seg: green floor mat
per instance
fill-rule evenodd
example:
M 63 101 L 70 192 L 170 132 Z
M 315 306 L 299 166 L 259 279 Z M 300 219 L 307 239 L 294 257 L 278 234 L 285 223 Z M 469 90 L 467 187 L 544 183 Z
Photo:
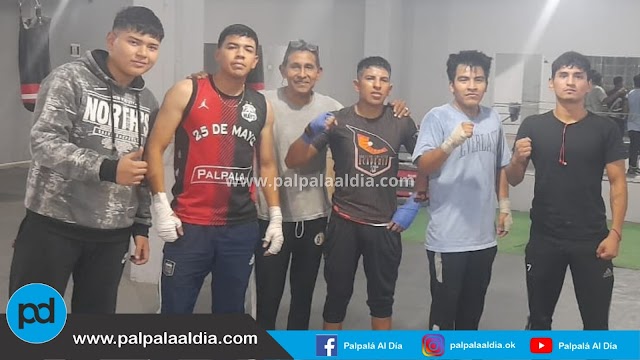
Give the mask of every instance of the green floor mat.
M 621 245 L 619 256 L 614 261 L 614 265 L 618 267 L 633 269 L 640 269 L 640 224 L 625 222 L 623 233 L 624 239 Z M 524 249 L 528 240 L 530 223 L 528 212 L 513 212 L 514 223 L 508 236 L 498 241 L 500 253 L 504 253 L 524 255 Z M 411 227 L 403 233 L 403 240 L 411 242 L 423 242 L 428 221 L 428 216 L 425 209 L 423 208 Z

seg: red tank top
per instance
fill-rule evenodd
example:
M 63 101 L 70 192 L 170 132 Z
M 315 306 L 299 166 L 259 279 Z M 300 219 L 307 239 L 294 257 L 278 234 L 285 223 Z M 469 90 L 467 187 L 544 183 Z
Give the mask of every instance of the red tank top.
M 183 222 L 199 225 L 228 225 L 254 221 L 257 217 L 254 199 L 249 179 L 253 176 L 254 160 L 260 133 L 266 121 L 266 102 L 263 95 L 253 90 L 246 88 L 243 94 L 237 97 L 230 97 L 218 92 L 211 77 L 194 81 L 194 89 L 175 137 L 174 167 L 176 182 L 172 191 L 174 195 L 173 207 L 176 214 Z

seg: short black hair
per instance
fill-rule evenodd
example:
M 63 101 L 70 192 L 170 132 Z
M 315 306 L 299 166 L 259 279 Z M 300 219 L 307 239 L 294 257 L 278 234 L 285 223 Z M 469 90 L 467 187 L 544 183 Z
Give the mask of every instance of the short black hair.
M 633 76 L 634 87 L 639 88 L 640 88 L 640 74 Z
M 617 76 L 613 78 L 613 84 L 616 85 L 622 85 L 624 80 L 622 76 Z
M 223 44 L 227 37 L 232 36 L 248 37 L 254 40 L 256 48 L 256 54 L 259 43 L 257 33 L 253 29 L 246 25 L 242 24 L 234 24 L 228 26 L 224 29 L 222 31 L 219 36 L 218 41 L 217 47 L 220 48 Z
M 600 85 L 602 85 L 602 74 L 600 73 L 596 70 L 592 69 L 590 72 L 589 76 L 593 84 Z
M 297 51 L 305 51 L 309 52 L 313 54 L 316 60 L 316 66 L 320 69 L 319 48 L 317 45 L 306 42 L 305 40 L 299 39 L 300 40 L 290 41 L 285 52 L 282 64 L 280 65 L 285 66 L 288 64 L 288 57 L 293 53 Z
M 164 30 L 160 19 L 155 15 L 153 11 L 145 7 L 139 6 L 129 6 L 131 7 L 126 7 L 119 11 L 113 21 L 112 31 L 120 30 L 133 31 L 145 35 L 149 35 L 158 41 L 162 41 L 164 37 Z
M 356 73 L 358 80 L 366 68 L 375 67 L 381 68 L 385 70 L 389 73 L 389 76 L 391 76 L 391 65 L 387 60 L 382 57 L 378 56 L 370 56 L 372 57 L 367 57 L 361 60 L 357 65 L 357 73 Z
M 449 81 L 453 83 L 455 79 L 456 72 L 459 65 L 466 65 L 472 68 L 475 67 L 481 67 L 483 70 L 488 83 L 492 59 L 492 58 L 482 52 L 475 50 L 465 50 L 455 54 L 450 54 L 446 64 L 447 68 L 447 73 Z
M 589 59 L 585 56 L 577 52 L 573 51 L 568 51 L 559 56 L 556 60 L 553 61 L 551 69 L 551 78 L 553 79 L 558 70 L 564 67 L 568 67 L 570 68 L 574 67 L 584 71 L 587 75 L 587 80 L 591 80 L 591 65 Z

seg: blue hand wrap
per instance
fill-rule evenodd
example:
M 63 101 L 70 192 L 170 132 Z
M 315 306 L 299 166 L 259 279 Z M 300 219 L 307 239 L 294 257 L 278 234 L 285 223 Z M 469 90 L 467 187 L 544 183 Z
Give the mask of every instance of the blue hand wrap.
M 415 201 L 415 194 L 412 194 L 402 206 L 398 207 L 396 211 L 393 216 L 392 221 L 400 226 L 404 229 L 409 228 L 412 223 L 417 215 L 421 206 L 421 203 Z
M 312 143 L 314 138 L 322 132 L 325 128 L 325 124 L 327 119 L 334 115 L 330 112 L 326 112 L 320 114 L 309 123 L 306 128 L 302 136 L 303 141 L 308 144 Z

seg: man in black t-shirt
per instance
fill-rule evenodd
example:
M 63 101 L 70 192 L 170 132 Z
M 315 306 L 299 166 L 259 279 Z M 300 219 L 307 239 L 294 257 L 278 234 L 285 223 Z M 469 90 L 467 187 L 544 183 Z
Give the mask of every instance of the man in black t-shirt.
M 608 318 L 614 280 L 612 260 L 618 255 L 627 203 L 627 187 L 625 175 L 625 151 L 615 123 L 610 119 L 593 114 L 584 109 L 585 95 L 591 90 L 590 64 L 587 58 L 575 52 L 567 52 L 553 62 L 550 87 L 555 93 L 557 102 L 554 110 L 540 115 L 531 116 L 525 119 L 519 129 L 511 162 L 506 171 L 509 183 L 514 187 L 522 181 L 530 159 L 535 167 L 535 185 L 531 213 L 530 239 L 525 252 L 526 276 L 529 305 L 528 329 L 537 330 L 551 329 L 552 318 L 563 284 L 567 266 L 571 269 L 576 296 L 585 330 L 608 329 Z M 601 193 L 602 174 L 605 168 L 610 184 L 612 223 L 611 230 L 607 227 L 605 205 Z
M 327 294 L 323 314 L 325 330 L 337 330 L 341 328 L 353 290 L 353 283 L 359 259 L 362 254 L 367 283 L 368 303 L 372 319 L 372 329 L 390 329 L 394 293 L 402 251 L 400 232 L 408 227 L 418 211 L 419 205 L 413 196 L 402 208 L 396 210 L 396 184 L 398 168 L 398 154 L 401 144 L 411 153 L 415 147 L 417 131 L 414 121 L 409 117 L 395 118 L 391 107 L 385 106 L 384 102 L 391 89 L 389 63 L 381 57 L 370 57 L 359 62 L 354 83 L 359 94 L 359 101 L 354 105 L 328 115 L 319 117 L 310 123 L 302 137 L 290 147 L 285 162 L 289 168 L 303 166 L 328 144 L 333 155 L 336 182 L 332 210 L 326 233 L 324 274 L 327 285 Z

